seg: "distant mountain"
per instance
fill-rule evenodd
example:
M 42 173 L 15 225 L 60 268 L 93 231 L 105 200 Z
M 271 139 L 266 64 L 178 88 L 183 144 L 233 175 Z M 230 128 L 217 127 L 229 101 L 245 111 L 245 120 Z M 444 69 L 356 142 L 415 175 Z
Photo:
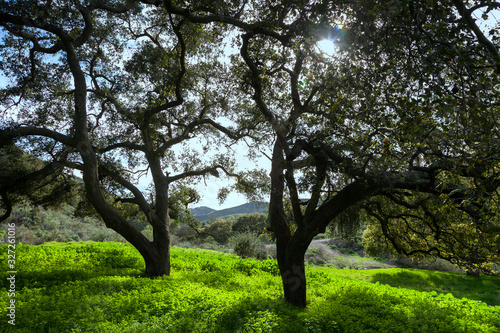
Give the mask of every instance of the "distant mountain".
M 266 213 L 268 208 L 268 204 L 261 202 L 259 203 L 248 203 L 234 207 L 224 209 L 220 210 L 215 210 L 205 206 L 199 207 L 191 209 L 191 214 L 197 219 L 202 222 L 207 221 L 219 219 L 225 219 L 231 215 L 235 217 L 243 214 L 260 213 Z
M 190 210 L 192 215 L 205 215 L 209 214 L 213 212 L 215 212 L 217 211 L 213 209 L 205 206 L 200 206 L 202 207 L 197 207 Z

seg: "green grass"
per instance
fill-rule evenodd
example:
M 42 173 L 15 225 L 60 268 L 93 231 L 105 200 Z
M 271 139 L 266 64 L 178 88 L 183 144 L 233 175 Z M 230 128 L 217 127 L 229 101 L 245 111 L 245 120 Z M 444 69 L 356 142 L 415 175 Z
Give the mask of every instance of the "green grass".
M 462 274 L 414 269 L 391 268 L 387 269 L 355 270 L 336 269 L 328 268 L 324 271 L 349 279 L 353 279 L 392 286 L 393 287 L 403 288 L 426 292 L 434 292 L 442 294 L 451 294 L 457 298 L 466 298 L 482 302 L 491 305 L 500 306 L 500 277 L 482 276 L 479 278 L 468 276 Z M 319 267 L 314 270 L 323 270 Z
M 284 302 L 276 262 L 271 260 L 261 261 L 241 259 L 233 255 L 207 250 L 172 248 L 172 276 L 150 279 L 143 275 L 144 264 L 140 256 L 129 244 L 81 242 L 77 243 L 46 243 L 39 246 L 22 245 L 16 247 L 16 328 L 7 323 L 6 308 L 8 300 L 7 262 L 6 245 L 0 246 L 0 280 L 0 332 L 287 332 L 500 332 L 500 309 L 498 298 L 500 278 L 488 278 L 474 279 L 458 274 L 402 269 L 375 270 L 369 271 L 343 270 L 320 267 L 309 267 L 307 271 L 309 304 L 307 309 L 293 308 Z

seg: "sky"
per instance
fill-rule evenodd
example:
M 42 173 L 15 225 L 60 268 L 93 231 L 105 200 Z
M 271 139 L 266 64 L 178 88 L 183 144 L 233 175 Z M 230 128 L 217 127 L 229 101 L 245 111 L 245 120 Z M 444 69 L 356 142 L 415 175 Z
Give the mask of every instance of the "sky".
M 206 206 L 218 210 L 232 207 L 247 203 L 249 201 L 242 194 L 234 193 L 229 194 L 224 203 L 220 204 L 217 198 L 217 194 L 220 188 L 230 183 L 229 181 L 217 179 L 211 176 L 206 182 L 206 187 L 204 182 L 200 183 L 197 188 L 202 198 L 198 203 L 193 204 L 194 207 Z M 270 162 L 263 158 L 261 163 L 257 165 L 252 161 L 248 160 L 243 154 L 237 160 L 239 166 L 247 165 L 247 167 L 260 166 L 270 170 Z M 266 201 L 269 199 L 265 198 L 263 199 Z

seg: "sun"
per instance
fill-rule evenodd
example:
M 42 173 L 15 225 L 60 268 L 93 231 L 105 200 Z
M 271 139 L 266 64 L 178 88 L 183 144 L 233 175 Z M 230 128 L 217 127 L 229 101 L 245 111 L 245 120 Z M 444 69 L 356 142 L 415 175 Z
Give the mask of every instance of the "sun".
M 323 39 L 316 43 L 317 46 L 320 51 L 329 56 L 332 56 L 335 52 L 335 45 L 333 41 L 328 39 Z

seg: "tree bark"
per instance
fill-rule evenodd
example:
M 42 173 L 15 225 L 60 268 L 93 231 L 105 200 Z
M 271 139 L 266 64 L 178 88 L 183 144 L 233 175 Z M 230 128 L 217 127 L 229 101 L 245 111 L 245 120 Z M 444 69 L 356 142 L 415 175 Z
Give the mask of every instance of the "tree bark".
M 306 295 L 307 287 L 306 283 L 304 257 L 305 252 L 300 249 L 294 249 L 289 246 L 288 245 L 286 259 L 280 266 L 280 271 L 283 284 L 284 296 L 286 301 L 293 305 L 301 308 L 305 308 L 307 304 Z
M 278 264 L 283 284 L 284 296 L 285 300 L 291 304 L 302 308 L 306 308 L 306 286 L 304 257 L 307 246 L 298 246 L 296 237 L 293 241 L 290 229 L 287 223 L 283 203 L 285 162 L 283 154 L 283 144 L 279 136 L 274 144 L 271 174 L 271 186 L 272 190 L 270 198 L 269 213 L 271 227 L 276 237 L 277 257 Z
M 146 274 L 150 277 L 154 277 L 166 275 L 170 275 L 170 246 L 166 245 L 159 248 L 156 245 L 156 251 L 152 251 L 153 255 L 144 257 L 146 267 L 145 270 Z M 165 241 L 165 244 L 169 244 L 169 241 Z
M 154 256 L 151 258 L 145 258 L 146 266 L 146 273 L 151 277 L 166 275 L 170 275 L 170 222 L 167 214 L 153 219 L 153 241 L 151 245 L 154 249 Z

